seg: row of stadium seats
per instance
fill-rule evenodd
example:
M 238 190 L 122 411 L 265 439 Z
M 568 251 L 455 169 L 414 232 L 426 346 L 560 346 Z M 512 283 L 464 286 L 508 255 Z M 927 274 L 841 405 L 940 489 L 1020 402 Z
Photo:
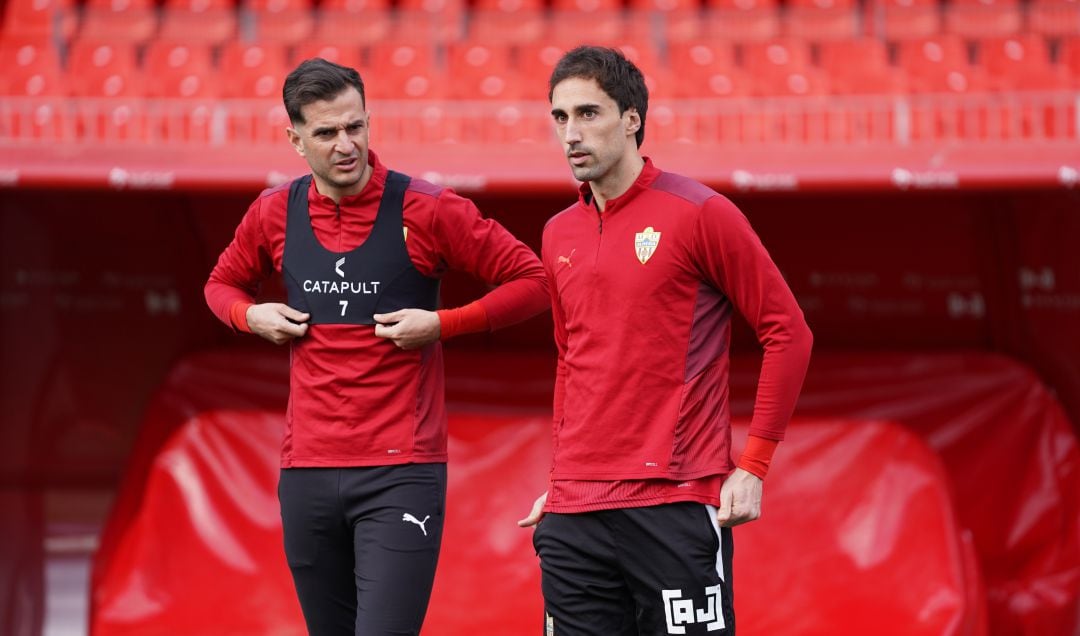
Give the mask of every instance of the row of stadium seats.
M 319 55 L 362 70 L 372 97 L 395 99 L 545 99 L 544 80 L 565 48 L 550 44 L 505 45 L 457 44 L 445 47 L 391 43 L 362 47 L 311 43 L 295 47 L 232 41 L 221 48 L 156 40 L 145 47 L 77 38 L 62 57 L 52 44 L 8 38 L 0 41 L 0 94 L 14 96 L 214 98 L 279 98 L 284 75 L 300 60 Z M 1044 37 L 1032 35 L 966 41 L 954 35 L 892 43 L 866 38 L 812 44 L 798 38 L 736 45 L 711 41 L 672 44 L 662 54 L 645 42 L 616 44 L 642 68 L 655 98 L 685 98 L 922 93 L 965 93 L 987 91 L 1064 90 L 1080 88 L 1080 35 L 1051 48 Z
M 636 38 L 660 34 L 665 41 L 686 41 L 701 38 L 747 41 L 790 36 L 822 40 L 858 37 L 911 38 L 947 33 L 970 37 L 1002 36 L 1028 32 L 1052 36 L 1080 35 L 1080 2 L 1073 0 L 897 0 L 801 0 L 711 0 L 630 0 L 626 8 L 621 0 L 553 0 L 550 7 L 539 0 L 478 0 L 470 7 L 462 0 L 403 0 L 391 7 L 386 0 L 279 0 L 163 0 L 84 0 L 7 0 L 3 32 L 19 36 L 45 36 L 64 41 L 75 37 L 143 42 L 156 38 L 219 44 L 233 38 L 296 44 L 311 38 L 345 44 L 376 43 L 388 37 L 417 41 L 451 42 L 467 38 L 487 42 L 560 42 L 593 39 Z

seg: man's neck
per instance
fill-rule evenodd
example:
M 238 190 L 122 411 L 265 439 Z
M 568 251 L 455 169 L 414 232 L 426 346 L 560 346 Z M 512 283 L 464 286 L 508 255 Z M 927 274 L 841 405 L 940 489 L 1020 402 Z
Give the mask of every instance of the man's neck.
M 636 153 L 631 157 L 627 157 L 618 165 L 603 179 L 590 182 L 590 187 L 595 205 L 600 212 L 604 211 L 607 202 L 624 194 L 634 183 L 644 168 L 644 159 Z

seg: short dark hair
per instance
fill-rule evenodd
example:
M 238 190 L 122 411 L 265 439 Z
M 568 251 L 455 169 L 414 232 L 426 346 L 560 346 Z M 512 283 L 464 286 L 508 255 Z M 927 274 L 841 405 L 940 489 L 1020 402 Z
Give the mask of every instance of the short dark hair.
M 286 78 L 283 87 L 283 100 L 288 115 L 293 125 L 306 123 L 300 109 L 304 106 L 317 101 L 333 99 L 351 86 L 359 92 L 362 100 L 366 107 L 364 84 L 357 70 L 319 58 L 313 58 L 301 62 Z
M 643 143 L 648 102 L 648 92 L 642 72 L 617 49 L 593 46 L 579 46 L 566 53 L 555 66 L 549 80 L 549 103 L 552 99 L 554 88 L 565 79 L 578 78 L 595 80 L 603 91 L 616 102 L 620 110 L 620 115 L 632 107 L 636 109 L 640 117 L 641 125 L 635 136 L 638 148 Z

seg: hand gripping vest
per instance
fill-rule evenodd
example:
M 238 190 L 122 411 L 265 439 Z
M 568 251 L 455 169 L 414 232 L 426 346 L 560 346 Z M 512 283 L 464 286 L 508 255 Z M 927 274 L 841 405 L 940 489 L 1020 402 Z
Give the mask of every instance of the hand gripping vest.
M 310 324 L 339 324 L 374 325 L 373 314 L 390 312 L 405 308 L 436 310 L 439 290 L 439 280 L 423 276 L 415 268 L 407 252 L 403 227 L 403 199 L 411 178 L 403 174 L 390 171 L 372 231 L 362 244 L 348 252 L 331 252 L 320 244 L 311 226 L 307 197 L 311 180 L 310 174 L 295 180 L 290 186 L 282 268 L 289 306 L 310 314 Z

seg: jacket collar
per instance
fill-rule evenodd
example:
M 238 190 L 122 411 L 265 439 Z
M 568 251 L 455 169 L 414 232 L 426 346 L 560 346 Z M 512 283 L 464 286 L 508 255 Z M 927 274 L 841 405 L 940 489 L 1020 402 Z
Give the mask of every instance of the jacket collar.
M 369 148 L 368 155 L 368 163 L 372 168 L 372 173 L 368 182 L 359 193 L 342 197 L 340 207 L 348 207 L 363 206 L 373 201 L 377 204 L 380 200 L 384 189 L 389 170 L 379 159 L 376 153 Z M 332 209 L 336 207 L 333 199 L 318 192 L 313 178 L 309 187 L 308 196 L 309 204 Z
M 604 212 L 605 216 L 615 212 L 631 203 L 638 195 L 647 190 L 661 173 L 659 169 L 655 167 L 649 157 L 643 157 L 644 161 L 643 169 L 635 180 L 625 192 L 617 197 L 607 200 Z M 593 195 L 589 183 L 585 182 L 579 186 L 579 205 L 597 213 L 593 199 Z

